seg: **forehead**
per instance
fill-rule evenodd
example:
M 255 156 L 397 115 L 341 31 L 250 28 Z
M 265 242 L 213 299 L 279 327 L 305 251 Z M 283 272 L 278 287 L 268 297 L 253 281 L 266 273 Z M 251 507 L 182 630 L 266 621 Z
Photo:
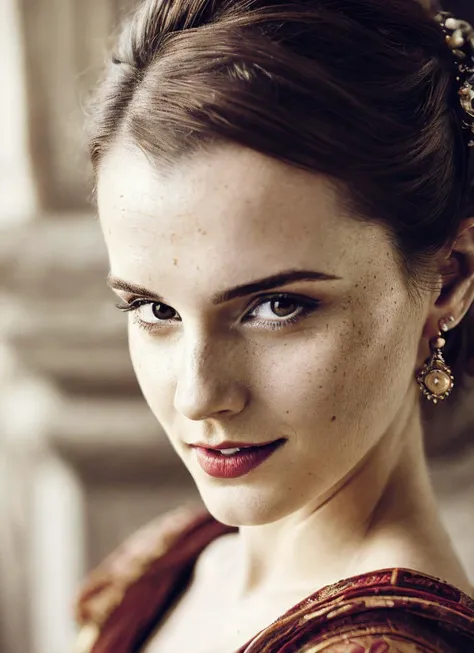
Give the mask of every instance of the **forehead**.
M 208 270 L 229 282 L 242 282 L 242 270 L 248 270 L 251 277 L 276 273 L 282 269 L 311 266 L 326 273 L 340 275 L 360 267 L 361 273 L 381 255 L 387 260 L 386 253 L 390 248 L 384 229 L 377 225 L 368 225 L 344 215 L 333 187 L 325 178 L 290 166 L 250 150 L 234 146 L 221 147 L 205 154 L 200 153 L 163 174 L 138 148 L 116 146 L 104 160 L 98 177 L 98 202 L 100 218 L 107 244 L 113 273 L 133 279 L 147 270 L 153 281 L 153 270 L 163 276 L 178 266 L 190 273 Z

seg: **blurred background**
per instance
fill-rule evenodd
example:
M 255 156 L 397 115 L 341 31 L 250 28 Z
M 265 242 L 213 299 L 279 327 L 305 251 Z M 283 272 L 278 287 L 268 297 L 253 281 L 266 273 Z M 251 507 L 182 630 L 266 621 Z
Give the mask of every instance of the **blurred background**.
M 95 84 L 107 51 L 108 37 L 135 0 L 0 0 L 0 239 L 0 653 L 65 653 L 71 649 L 75 632 L 72 605 L 81 578 L 130 533 L 155 516 L 196 496 L 193 486 L 142 399 L 128 357 L 125 319 L 115 310 L 112 294 L 105 287 L 107 261 L 91 197 L 92 186 L 83 130 L 84 106 L 90 89 Z M 474 583 L 474 387 L 471 393 L 458 393 L 455 416 L 440 417 L 427 442 L 430 464 L 443 518 Z

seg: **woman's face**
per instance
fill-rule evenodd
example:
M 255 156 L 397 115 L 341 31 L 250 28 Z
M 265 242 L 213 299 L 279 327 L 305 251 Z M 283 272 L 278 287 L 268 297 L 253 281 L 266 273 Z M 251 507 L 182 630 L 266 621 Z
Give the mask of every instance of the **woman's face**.
M 209 510 L 218 520 L 235 525 L 268 523 L 318 503 L 345 479 L 379 441 L 396 429 L 397 414 L 407 401 L 413 401 L 414 373 L 427 307 L 414 305 L 383 227 L 364 224 L 344 215 L 332 187 L 324 178 L 296 169 L 246 149 L 229 146 L 198 155 L 163 175 L 138 149 L 117 145 L 102 162 L 98 184 L 99 211 L 110 260 L 112 280 L 121 301 L 137 308 L 129 314 L 129 342 L 134 369 L 147 402 L 194 479 Z M 231 448 L 233 443 L 256 445 L 279 441 L 265 461 L 240 476 L 248 463 L 260 459 L 262 448 L 227 456 L 198 449 L 194 445 Z

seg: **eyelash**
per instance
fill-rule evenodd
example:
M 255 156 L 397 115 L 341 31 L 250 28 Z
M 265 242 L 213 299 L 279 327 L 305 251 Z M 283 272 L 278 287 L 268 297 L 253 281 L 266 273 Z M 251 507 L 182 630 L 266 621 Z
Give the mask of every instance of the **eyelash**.
M 321 306 L 319 301 L 291 294 L 278 293 L 258 298 L 257 302 L 250 308 L 247 314 L 256 310 L 259 306 L 279 300 L 289 301 L 295 304 L 296 309 L 303 308 L 298 314 L 285 320 L 283 319 L 279 321 L 264 320 L 260 318 L 255 318 L 254 324 L 273 330 L 279 330 L 294 325 L 312 314 Z M 159 304 L 159 302 L 154 302 L 143 299 L 137 299 L 121 304 L 115 306 L 122 312 L 136 312 L 141 306 Z M 149 323 L 142 320 L 136 314 L 133 319 L 141 328 L 147 331 L 154 331 L 163 327 L 158 323 Z M 160 320 L 164 323 L 170 322 L 170 320 Z M 162 304 L 164 307 L 169 305 Z

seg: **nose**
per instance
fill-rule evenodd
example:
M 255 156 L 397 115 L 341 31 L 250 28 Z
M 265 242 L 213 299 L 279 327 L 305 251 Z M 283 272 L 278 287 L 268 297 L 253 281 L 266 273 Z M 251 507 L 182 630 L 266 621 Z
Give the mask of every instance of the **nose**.
M 245 355 L 228 342 L 220 341 L 216 338 L 188 343 L 183 347 L 178 374 L 174 403 L 175 409 L 190 420 L 201 420 L 215 416 L 225 416 L 230 417 L 241 412 L 247 404 L 248 398 L 248 387 L 242 381 L 245 364 Z

